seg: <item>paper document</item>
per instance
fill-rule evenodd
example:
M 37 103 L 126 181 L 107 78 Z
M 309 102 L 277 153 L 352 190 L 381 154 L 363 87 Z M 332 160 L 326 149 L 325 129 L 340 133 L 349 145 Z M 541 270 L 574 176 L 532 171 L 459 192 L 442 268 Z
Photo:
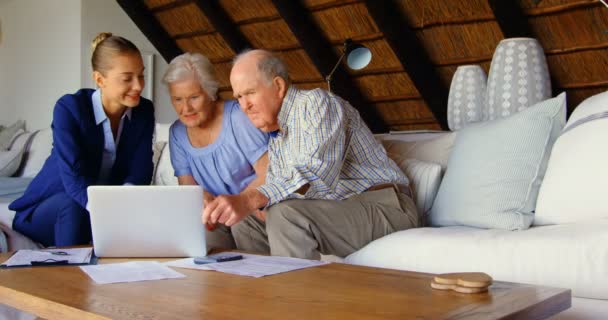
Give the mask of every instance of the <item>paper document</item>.
M 253 255 L 249 254 L 243 254 L 243 259 L 234 261 L 196 265 L 191 258 L 167 262 L 165 264 L 170 266 L 195 269 L 208 270 L 213 270 L 226 273 L 254 277 L 260 277 L 282 273 L 300 269 L 313 267 L 328 264 L 328 262 L 313 260 L 302 259 L 286 257 Z
M 98 284 L 105 284 L 123 282 L 131 282 L 149 280 L 153 280 L 181 278 L 186 276 L 156 261 L 134 261 L 132 262 L 106 264 L 86 266 L 81 266 L 81 269 Z
M 72 249 L 54 249 L 32 250 L 19 250 L 10 258 L 1 265 L 9 267 L 18 266 L 32 266 L 32 261 L 37 262 L 51 263 L 55 261 L 67 261 L 67 264 L 79 264 L 90 263 L 92 255 L 92 248 L 76 248 Z
M 185 258 L 183 259 L 170 261 L 163 263 L 166 265 L 172 267 L 184 268 L 202 270 L 214 270 L 210 268 L 209 269 L 208 264 L 195 264 L 194 262 L 194 258 Z

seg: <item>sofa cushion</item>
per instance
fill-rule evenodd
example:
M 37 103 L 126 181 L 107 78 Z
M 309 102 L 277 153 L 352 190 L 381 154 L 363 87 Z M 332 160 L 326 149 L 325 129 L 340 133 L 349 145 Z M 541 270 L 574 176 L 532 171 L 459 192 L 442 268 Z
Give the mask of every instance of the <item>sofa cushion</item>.
M 460 225 L 484 228 L 495 228 L 511 230 L 528 228 L 532 221 L 539 187 L 543 178 L 552 145 L 566 122 L 564 116 L 566 107 L 565 92 L 557 97 L 544 101 L 509 117 L 472 125 L 459 131 L 448 163 L 448 167 L 431 210 L 430 221 L 432 226 L 449 226 Z
M 413 158 L 421 161 L 437 163 L 441 166 L 444 171 L 447 167 L 448 159 L 451 152 L 456 135 L 456 132 L 449 132 L 433 138 L 416 141 L 404 141 L 399 139 L 401 135 L 390 135 L 383 137 L 381 141 L 390 158 L 410 159 Z
M 494 229 L 480 229 L 460 226 L 436 228 L 420 228 L 400 231 L 374 241 L 344 259 L 349 263 L 377 267 L 432 273 L 465 272 L 486 272 L 498 281 L 508 281 L 566 288 L 572 288 L 574 296 L 601 299 L 608 299 L 608 279 L 606 273 L 608 263 L 608 219 L 599 219 L 591 222 L 537 227 L 518 232 Z
M 608 171 L 605 166 L 608 162 L 608 149 L 605 144 L 608 139 L 608 91 L 589 98 L 582 102 L 573 112 L 562 134 L 557 140 L 552 151 L 545 178 L 539 192 L 534 224 L 541 225 L 567 223 L 596 218 L 608 218 L 608 202 L 605 197 L 608 186 Z

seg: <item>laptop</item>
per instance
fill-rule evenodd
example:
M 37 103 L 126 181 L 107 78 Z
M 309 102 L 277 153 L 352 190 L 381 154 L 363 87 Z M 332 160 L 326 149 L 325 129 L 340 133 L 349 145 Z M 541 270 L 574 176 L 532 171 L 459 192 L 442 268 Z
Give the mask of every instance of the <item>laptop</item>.
M 205 229 L 201 219 L 203 204 L 203 189 L 199 186 L 92 186 L 87 188 L 88 196 L 88 202 L 87 206 L 90 216 L 94 251 L 96 256 L 101 257 L 193 257 L 206 255 Z

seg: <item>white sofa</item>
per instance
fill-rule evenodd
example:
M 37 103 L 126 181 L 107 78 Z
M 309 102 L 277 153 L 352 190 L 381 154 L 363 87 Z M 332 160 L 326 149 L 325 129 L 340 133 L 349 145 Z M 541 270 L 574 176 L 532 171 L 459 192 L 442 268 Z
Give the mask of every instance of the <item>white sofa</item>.
M 434 273 L 469 271 L 483 271 L 493 276 L 495 280 L 526 283 L 572 289 L 573 307 L 553 319 L 599 319 L 608 316 L 608 220 L 598 219 L 593 221 L 558 225 L 533 227 L 523 231 L 492 230 L 458 226 L 452 227 L 412 229 L 395 233 L 375 241 L 344 259 L 348 263 L 387 268 Z M 456 133 L 446 132 L 404 132 L 377 136 L 391 152 L 392 141 L 402 141 L 408 148 L 401 148 L 402 156 L 440 164 L 445 170 Z M 29 143 L 25 166 L 20 170 L 19 177 L 33 177 L 50 152 L 52 141 L 50 129 L 44 129 L 20 143 Z M 170 164 L 169 149 L 166 143 L 168 139 L 168 125 L 157 125 L 155 149 L 159 161 L 155 171 L 153 184 L 177 184 Z M 0 198 L 0 221 L 9 227 L 14 214 L 8 210 L 8 200 Z M 25 240 L 17 245 L 36 245 Z
M 552 319 L 605 319 L 608 315 L 608 219 L 595 219 L 588 221 L 556 225 L 534 226 L 526 230 L 514 231 L 459 226 L 418 228 L 397 232 L 377 240 L 345 258 L 346 263 L 385 268 L 432 273 L 479 271 L 488 273 L 496 280 L 531 284 L 572 289 L 572 307 Z M 383 143 L 390 153 L 391 149 L 399 148 L 403 156 L 441 164 L 445 170 L 456 133 L 452 132 L 401 132 L 382 136 Z M 404 142 L 395 144 L 395 140 Z

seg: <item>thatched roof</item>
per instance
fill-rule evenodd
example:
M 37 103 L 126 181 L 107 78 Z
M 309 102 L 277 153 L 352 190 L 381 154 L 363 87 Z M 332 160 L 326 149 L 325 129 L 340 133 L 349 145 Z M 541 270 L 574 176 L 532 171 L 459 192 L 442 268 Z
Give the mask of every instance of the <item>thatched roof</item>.
M 185 51 L 203 53 L 214 63 L 221 86 L 219 94 L 226 99 L 232 96 L 229 80 L 231 61 L 235 53 L 247 48 L 263 48 L 277 52 L 287 64 L 294 84 L 301 88 L 327 87 L 324 79 L 337 61 L 345 39 L 350 38 L 369 47 L 374 55 L 371 64 L 363 70 L 353 71 L 342 65 L 334 76 L 331 89 L 355 105 L 373 131 L 427 129 L 445 129 L 448 91 L 452 76 L 457 67 L 464 64 L 481 64 L 487 73 L 496 44 L 506 37 L 536 37 L 545 48 L 554 94 L 567 90 L 569 108 L 575 108 L 584 98 L 608 89 L 608 10 L 597 0 L 441 0 L 302 0 L 117 0 L 122 7 L 167 60 Z

